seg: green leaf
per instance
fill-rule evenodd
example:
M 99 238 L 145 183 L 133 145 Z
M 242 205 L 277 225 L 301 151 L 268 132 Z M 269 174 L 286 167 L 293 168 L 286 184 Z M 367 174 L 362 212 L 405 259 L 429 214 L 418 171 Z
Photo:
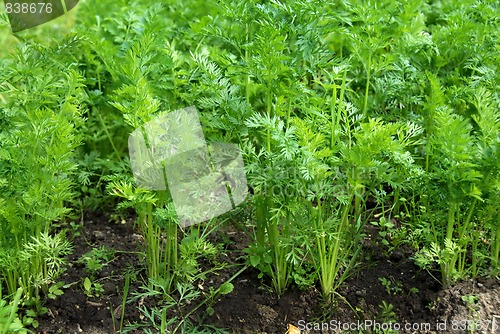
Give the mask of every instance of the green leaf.
M 257 267 L 260 262 L 261 259 L 260 256 L 255 255 L 250 257 L 250 261 L 252 266 Z
M 84 287 L 86 291 L 90 291 L 92 284 L 89 278 L 87 276 L 84 281 Z
M 26 316 L 31 317 L 37 317 L 37 313 L 33 310 L 29 309 L 31 310 L 27 310 L 26 312 Z
M 219 288 L 219 290 L 220 294 L 225 295 L 231 293 L 234 289 L 234 288 L 233 284 L 229 282 L 224 282 Z

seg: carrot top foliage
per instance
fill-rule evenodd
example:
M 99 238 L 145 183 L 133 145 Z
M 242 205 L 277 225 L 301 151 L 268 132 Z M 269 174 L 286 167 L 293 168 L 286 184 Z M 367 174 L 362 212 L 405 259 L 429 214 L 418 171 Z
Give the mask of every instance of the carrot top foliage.
M 339 297 L 337 289 L 357 267 L 366 223 L 395 230 L 384 240 L 389 252 L 405 243 L 415 248 L 415 261 L 447 286 L 467 277 L 499 274 L 500 228 L 498 198 L 500 194 L 500 129 L 499 24 L 497 4 L 486 1 L 301 1 L 210 0 L 200 1 L 105 1 L 89 0 L 80 2 L 75 25 L 66 36 L 49 41 L 27 31 L 11 54 L 0 59 L 0 256 L 1 286 L 13 297 L 21 286 L 24 300 L 40 300 L 64 268 L 62 258 L 71 248 L 55 231 L 72 220 L 71 212 L 102 207 L 133 208 L 137 213 L 137 231 L 142 234 L 150 288 L 157 292 L 161 280 L 166 293 L 199 279 L 197 257 L 178 244 L 178 232 L 205 241 L 201 227 L 179 232 L 169 191 L 149 191 L 135 186 L 128 162 L 127 136 L 158 115 L 192 105 L 198 107 L 206 140 L 237 143 L 243 152 L 251 194 L 242 208 L 252 215 L 245 223 L 255 240 L 245 251 L 247 264 L 258 268 L 264 281 L 279 295 L 292 286 L 307 287 L 319 282 L 325 302 L 329 304 Z M 20 249 L 41 244 L 54 261 L 52 271 L 36 276 L 46 262 L 25 262 L 16 255 Z

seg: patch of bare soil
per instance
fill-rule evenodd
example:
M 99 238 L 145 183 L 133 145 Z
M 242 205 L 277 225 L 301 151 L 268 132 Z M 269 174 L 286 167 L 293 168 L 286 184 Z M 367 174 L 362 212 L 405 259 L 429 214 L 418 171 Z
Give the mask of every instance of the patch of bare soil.
M 452 330 L 450 333 L 458 333 L 456 332 L 468 333 L 472 332 L 476 333 L 487 334 L 500 333 L 500 284 L 499 280 L 491 279 L 480 279 L 476 281 L 471 280 L 461 282 L 451 287 L 440 291 L 437 298 L 434 302 L 432 312 L 436 317 L 436 321 Z
M 62 333 L 67 334 L 86 333 L 115 333 L 117 324 L 113 324 L 113 318 L 119 319 L 123 297 L 124 273 L 127 269 L 141 267 L 137 253 L 137 239 L 134 233 L 132 219 L 125 221 L 113 222 L 109 219 L 109 215 L 97 214 L 88 214 L 86 218 L 83 228 L 73 240 L 74 252 L 69 258 L 69 267 L 61 279 L 69 286 L 60 297 L 55 300 L 48 300 L 46 306 L 49 312 L 40 319 L 37 333 Z M 101 296 L 89 297 L 84 294 L 83 279 L 89 276 L 83 264 L 77 262 L 80 257 L 93 249 L 101 246 L 105 246 L 116 251 L 116 258 L 102 269 L 95 281 L 102 284 L 104 291 Z M 140 321 L 138 312 L 132 308 L 127 308 L 129 321 Z M 139 289 L 140 283 L 133 283 L 130 290 Z

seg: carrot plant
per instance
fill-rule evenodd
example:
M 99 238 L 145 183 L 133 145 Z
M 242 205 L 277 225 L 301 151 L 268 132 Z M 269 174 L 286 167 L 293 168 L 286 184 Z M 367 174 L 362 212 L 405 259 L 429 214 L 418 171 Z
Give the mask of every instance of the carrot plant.
M 72 250 L 64 234 L 53 235 L 53 227 L 57 224 L 64 224 L 70 212 L 70 204 L 76 197 L 73 178 L 77 165 L 75 151 L 80 144 L 81 139 L 76 130 L 82 124 L 86 97 L 82 88 L 83 80 L 76 66 L 74 51 L 79 42 L 78 38 L 70 37 L 55 45 L 45 47 L 35 43 L 21 43 L 13 56 L 1 62 L 1 94 L 4 99 L 1 106 L 0 142 L 0 232 L 0 268 L 5 286 L 9 294 L 13 295 L 22 287 L 22 304 L 43 312 L 42 297 L 55 296 L 50 289 L 64 270 L 65 257 Z
M 180 105 L 185 98 L 185 93 L 177 91 L 186 85 L 180 77 L 186 75 L 186 68 L 198 59 L 195 54 L 188 56 L 176 49 L 175 42 L 167 41 L 168 33 L 160 28 L 167 25 L 162 19 L 167 8 L 157 4 L 139 14 L 140 6 L 134 9 L 134 14 L 124 18 L 123 15 L 117 15 L 101 26 L 98 20 L 92 29 L 87 57 L 87 61 L 99 96 L 93 108 L 94 116 L 98 119 L 104 130 L 104 141 L 109 143 L 108 147 L 115 159 L 128 162 L 123 156 L 124 145 L 112 133 L 123 133 L 127 136 L 133 129 L 138 129 L 148 148 L 153 138 L 149 138 L 144 127 L 146 123 L 155 117 L 164 114 L 166 110 Z M 138 187 L 130 176 L 130 170 L 126 168 L 105 176 L 103 180 L 108 182 L 107 188 L 109 193 L 126 200 L 118 204 L 118 209 L 133 208 L 137 214 L 136 227 L 144 239 L 144 256 L 149 282 L 161 282 L 168 292 L 176 288 L 178 282 L 191 282 L 197 269 L 179 244 L 179 230 L 176 212 L 170 194 L 165 172 L 160 176 L 164 190 L 151 190 Z M 131 29 L 129 33 L 120 30 L 123 25 L 130 25 Z M 111 116 L 101 117 L 100 112 L 108 112 L 120 117 Z M 115 38 L 112 43 L 104 37 L 114 34 Z M 120 62 L 108 55 L 117 53 Z M 165 32 L 159 39 L 155 37 L 160 31 Z M 114 125 L 113 119 L 120 123 Z M 170 59 L 165 63 L 161 63 L 165 59 Z M 166 49 L 163 43 L 169 44 Z
M 496 215 L 499 207 L 490 200 L 497 196 L 498 170 L 498 163 L 490 159 L 495 155 L 498 136 L 498 114 L 493 106 L 498 105 L 498 98 L 483 88 L 478 88 L 473 103 L 477 111 L 472 117 L 478 129 L 474 131 L 471 119 L 455 114 L 446 104 L 443 90 L 435 78 L 431 78 L 435 97 L 433 101 L 434 105 L 430 111 L 428 149 L 425 168 L 427 172 L 427 187 L 430 197 L 425 201 L 427 209 L 432 213 L 430 226 L 432 233 L 429 237 L 429 243 L 417 257 L 417 262 L 423 266 L 428 268 L 431 263 L 437 263 L 440 267 L 442 284 L 447 285 L 468 276 L 476 277 L 486 265 L 484 260 L 487 256 L 483 241 L 488 234 L 492 243 L 487 241 L 493 272 L 496 272 L 498 263 L 496 249 L 498 227 Z M 439 201 L 430 201 L 434 197 Z
M 271 278 L 272 286 L 281 295 L 293 277 L 297 277 L 298 264 L 305 262 L 304 253 L 296 250 L 301 231 L 297 228 L 304 219 L 303 208 L 312 207 L 307 219 L 314 223 L 316 231 L 311 232 L 315 244 L 323 245 L 319 254 L 312 248 L 320 270 L 318 276 L 326 298 L 331 299 L 334 282 L 343 280 L 336 274 L 344 272 L 347 277 L 351 255 L 358 252 L 343 252 L 356 244 L 366 217 L 362 217 L 365 200 L 388 181 L 397 193 L 409 185 L 404 182 L 405 173 L 411 173 L 413 160 L 405 147 L 418 145 L 414 137 L 421 133 L 420 127 L 412 123 L 395 126 L 377 121 L 364 123 L 363 114 L 367 113 L 368 87 L 372 85 L 370 75 L 367 80 L 363 103 L 358 107 L 349 100 L 357 101 L 354 80 L 347 73 L 360 70 L 350 68 L 348 59 L 337 58 L 329 47 L 331 30 L 341 30 L 346 18 L 335 15 L 329 6 L 312 6 L 303 2 L 288 4 L 277 2 L 262 5 L 251 2 L 234 2 L 230 5 L 222 5 L 213 25 L 206 25 L 206 37 L 213 39 L 230 51 L 217 59 L 219 66 L 231 65 L 225 73 L 214 65 L 214 82 L 227 82 L 224 74 L 240 87 L 252 112 L 239 132 L 245 145 L 249 180 L 254 192 L 255 244 L 248 251 L 251 263 Z M 372 53 L 380 56 L 381 68 L 386 67 L 389 59 L 383 57 L 384 45 L 375 47 Z M 334 201 L 336 182 L 343 182 L 344 195 Z M 352 42 L 360 57 L 366 54 L 363 50 L 364 44 Z M 369 59 L 363 66 L 370 72 L 375 64 Z M 338 235 L 353 237 L 329 247 L 335 240 L 343 240 Z M 240 24 L 235 29 L 221 28 L 230 26 L 232 21 Z M 374 38 L 388 38 L 381 31 Z M 371 31 L 376 29 L 375 22 L 380 19 L 373 19 Z M 262 17 L 257 21 L 251 20 L 250 15 Z M 398 136 L 397 140 L 390 140 L 391 136 Z M 240 109 L 246 110 L 242 101 Z M 233 129 L 233 124 L 223 129 Z M 353 221 L 357 228 L 350 228 Z M 383 161 L 389 156 L 390 162 Z
M 498 164 L 495 160 L 497 135 L 492 135 L 495 130 L 498 134 L 498 96 L 494 92 L 499 79 L 493 75 L 494 62 L 498 60 L 494 39 L 498 37 L 498 21 L 488 19 L 494 9 L 490 4 L 482 4 L 470 1 L 468 5 L 454 6 L 458 3 L 450 3 L 445 13 L 429 8 L 429 28 L 436 51 L 432 58 L 433 73 L 425 72 L 429 85 L 425 102 L 421 109 L 427 138 L 423 166 L 426 173 L 422 183 L 419 205 L 426 210 L 420 215 L 418 226 L 425 226 L 431 230 L 426 237 L 425 248 L 417 258 L 419 263 L 429 268 L 432 262 L 440 267 L 442 284 L 450 284 L 465 277 L 498 272 L 495 249 L 498 222 L 497 217 L 498 207 L 490 201 L 497 196 Z

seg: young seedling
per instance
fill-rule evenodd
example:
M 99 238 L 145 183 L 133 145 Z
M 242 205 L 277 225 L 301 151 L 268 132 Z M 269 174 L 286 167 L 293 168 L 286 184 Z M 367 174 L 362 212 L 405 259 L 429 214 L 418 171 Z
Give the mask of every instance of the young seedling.
M 91 298 L 93 297 L 97 298 L 101 296 L 104 292 L 104 288 L 103 288 L 102 284 L 96 281 L 92 281 L 89 277 L 85 277 L 83 281 L 84 292 L 86 296 Z

